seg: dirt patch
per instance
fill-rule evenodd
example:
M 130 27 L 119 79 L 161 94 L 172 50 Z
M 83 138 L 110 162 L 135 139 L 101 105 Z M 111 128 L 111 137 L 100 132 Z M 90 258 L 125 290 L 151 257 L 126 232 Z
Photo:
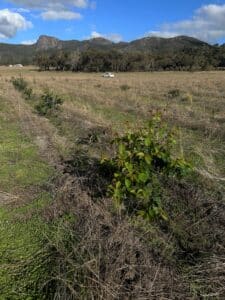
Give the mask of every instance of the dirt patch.
M 7 204 L 10 204 L 14 202 L 19 200 L 19 197 L 11 194 L 9 193 L 4 192 L 0 191 L 0 206 Z

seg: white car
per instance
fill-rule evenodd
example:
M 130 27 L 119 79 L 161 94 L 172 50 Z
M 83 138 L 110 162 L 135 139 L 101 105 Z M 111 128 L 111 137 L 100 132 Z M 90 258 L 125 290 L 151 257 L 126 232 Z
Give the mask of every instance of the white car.
M 102 77 L 109 78 L 114 78 L 115 76 L 113 73 L 107 72 L 103 74 Z

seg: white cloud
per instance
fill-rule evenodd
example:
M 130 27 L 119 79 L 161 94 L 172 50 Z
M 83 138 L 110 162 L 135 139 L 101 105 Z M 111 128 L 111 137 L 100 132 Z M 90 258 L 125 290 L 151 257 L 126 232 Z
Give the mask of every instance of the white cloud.
M 107 35 L 106 34 L 106 38 L 116 43 L 120 42 L 121 40 L 122 42 L 122 36 L 119 34 L 115 33 L 112 33 Z
M 225 37 L 225 5 L 209 4 L 211 5 L 206 5 L 201 7 L 195 11 L 193 16 L 191 19 L 183 20 L 178 22 L 163 24 L 158 31 L 152 31 L 148 32 L 147 36 L 156 36 L 156 35 L 164 37 L 170 37 L 178 35 L 187 35 L 198 38 L 205 41 L 213 43 L 220 39 Z
M 89 6 L 89 0 L 46 0 L 8 0 L 11 2 L 25 7 L 39 9 L 48 9 L 49 7 L 53 8 L 54 6 L 57 7 L 62 6 L 60 7 L 65 7 L 69 5 L 75 7 L 81 8 L 85 8 Z
M 103 35 L 95 31 L 92 31 L 91 34 L 92 35 L 88 38 L 96 38 L 103 37 Z
M 77 19 L 81 19 L 82 17 L 80 13 L 78 13 L 70 11 L 56 11 L 50 10 L 42 13 L 41 15 L 44 20 L 57 20 L 61 19 L 68 20 Z
M 32 27 L 32 23 L 28 21 L 21 15 L 19 13 L 13 12 L 7 9 L 2 9 L 4 10 L 0 10 L 0 38 L 9 38 L 14 37 L 19 30 L 25 30 Z
M 41 12 L 39 15 L 40 16 L 45 20 L 57 20 L 62 19 L 66 20 L 79 19 L 82 17 L 80 13 L 73 11 L 77 9 L 94 8 L 95 6 L 95 2 L 88 0 L 35 0 L 29 1 L 31 0 L 7 0 L 15 4 L 23 6 L 26 9 L 37 10 Z
M 121 35 L 116 33 L 102 34 L 96 31 L 92 31 L 90 37 L 88 38 L 104 38 L 116 43 L 120 42 L 122 40 L 122 36 Z
M 75 7 L 86 8 L 88 6 L 89 2 L 88 0 L 74 0 L 72 1 L 68 1 L 66 2 L 71 2 L 72 5 L 77 6 Z M 67 1 L 63 1 L 61 2 L 65 2 Z
M 178 33 L 166 31 L 151 31 L 145 35 L 148 35 L 146 36 L 156 37 L 171 38 L 179 35 Z
M 13 10 L 19 13 L 28 13 L 31 11 L 29 9 L 21 8 L 17 8 L 13 9 Z
M 26 40 L 21 42 L 22 45 L 32 45 L 36 43 L 38 41 L 35 39 L 33 40 Z

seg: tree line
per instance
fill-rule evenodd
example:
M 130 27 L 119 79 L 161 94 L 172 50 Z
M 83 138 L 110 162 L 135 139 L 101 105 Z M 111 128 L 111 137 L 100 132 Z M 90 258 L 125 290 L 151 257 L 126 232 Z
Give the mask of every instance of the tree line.
M 166 53 L 156 53 L 137 51 L 127 52 L 123 52 L 119 50 L 101 50 L 91 49 L 84 51 L 68 51 L 64 50 L 39 52 L 34 59 L 34 63 L 38 66 L 40 70 L 76 71 L 93 72 L 100 72 L 111 71 L 116 72 L 139 71 L 160 71 L 171 70 L 186 71 L 209 70 L 221 68 L 221 69 L 225 68 L 225 47 L 214 46 L 214 47 L 204 47 L 197 49 L 184 48 L 182 51 L 169 51 Z

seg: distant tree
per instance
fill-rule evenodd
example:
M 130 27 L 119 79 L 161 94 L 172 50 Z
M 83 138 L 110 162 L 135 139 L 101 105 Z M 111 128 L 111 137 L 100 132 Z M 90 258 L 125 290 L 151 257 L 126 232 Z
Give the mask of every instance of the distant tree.
M 35 56 L 35 64 L 39 66 L 40 70 L 49 70 L 50 68 L 55 70 L 62 71 L 66 70 L 92 72 L 118 71 L 122 72 L 133 71 L 149 71 L 172 70 L 177 70 L 181 71 L 185 70 L 189 70 L 193 71 L 198 70 L 208 70 L 225 67 L 225 46 L 216 47 L 210 46 L 203 47 L 189 47 L 169 49 L 166 52 L 159 49 L 153 53 L 149 51 L 127 51 L 112 49 L 88 49 L 84 51 L 79 51 L 51 50 L 39 53 Z M 6 55 L 1 59 L 6 62 L 13 63 L 13 58 Z
M 73 71 L 78 71 L 80 66 L 80 63 L 81 55 L 80 51 L 73 51 L 75 52 L 71 52 L 69 55 L 70 69 Z
M 48 53 L 46 53 L 42 52 L 44 53 L 39 53 L 35 56 L 34 61 L 34 63 L 38 66 L 40 70 L 44 70 L 45 71 L 50 69 L 51 64 L 50 57 Z

